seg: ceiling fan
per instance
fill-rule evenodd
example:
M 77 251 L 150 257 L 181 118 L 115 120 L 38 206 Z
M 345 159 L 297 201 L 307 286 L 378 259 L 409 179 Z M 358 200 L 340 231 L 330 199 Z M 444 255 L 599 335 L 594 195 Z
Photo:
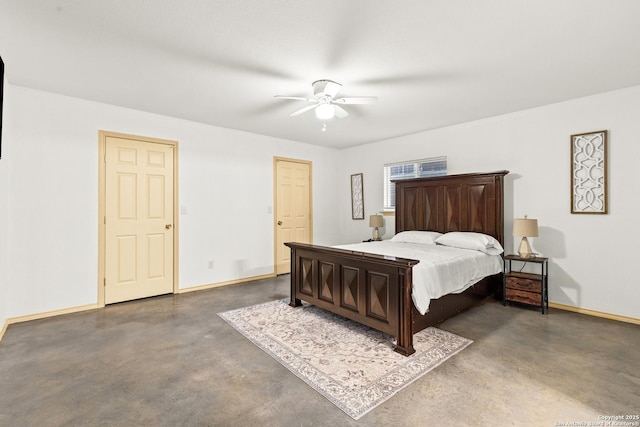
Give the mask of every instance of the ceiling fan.
M 296 116 L 308 111 L 315 109 L 316 117 L 321 120 L 327 120 L 334 117 L 343 118 L 349 115 L 347 111 L 341 107 L 341 105 L 358 104 L 369 104 L 377 102 L 378 98 L 374 96 L 351 97 L 335 98 L 342 85 L 333 81 L 324 79 L 313 82 L 312 86 L 314 95 L 313 98 L 307 98 L 301 97 L 276 95 L 275 98 L 294 100 L 300 100 L 309 102 L 310 104 L 290 114 L 290 116 Z

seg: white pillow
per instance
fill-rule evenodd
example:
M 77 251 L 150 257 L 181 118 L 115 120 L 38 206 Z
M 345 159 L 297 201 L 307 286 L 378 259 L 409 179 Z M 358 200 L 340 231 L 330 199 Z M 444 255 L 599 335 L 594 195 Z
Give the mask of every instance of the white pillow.
M 459 248 L 477 250 L 492 255 L 498 255 L 504 252 L 503 248 L 497 240 L 491 236 L 485 234 L 472 232 L 449 232 L 437 238 L 435 243 L 447 246 Z
M 431 245 L 435 244 L 438 237 L 442 236 L 442 233 L 437 232 L 433 231 L 404 231 L 397 234 L 389 240 L 393 242 L 409 243 L 426 244 Z

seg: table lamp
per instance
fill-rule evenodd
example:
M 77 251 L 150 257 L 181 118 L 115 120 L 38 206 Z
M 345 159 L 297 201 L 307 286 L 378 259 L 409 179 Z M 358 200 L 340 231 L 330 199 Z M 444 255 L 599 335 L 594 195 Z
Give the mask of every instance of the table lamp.
M 523 237 L 518 250 L 519 257 L 528 258 L 532 257 L 532 250 L 527 238 L 528 237 L 538 237 L 538 226 L 537 219 L 528 219 L 526 214 L 524 218 L 514 219 L 513 230 L 513 235 Z
M 374 227 L 373 238 L 372 240 L 376 241 L 380 241 L 381 239 L 379 231 L 379 227 L 383 227 L 383 216 L 381 215 L 371 215 L 370 218 L 369 225 L 370 227 Z

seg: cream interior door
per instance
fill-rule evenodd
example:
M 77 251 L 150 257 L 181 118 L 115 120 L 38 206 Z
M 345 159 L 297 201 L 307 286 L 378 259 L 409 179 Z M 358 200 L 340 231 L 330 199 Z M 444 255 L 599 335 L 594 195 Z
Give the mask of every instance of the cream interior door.
M 311 187 L 311 163 L 276 159 L 276 210 L 275 214 L 276 224 L 275 232 L 276 236 L 276 274 L 290 273 L 290 249 L 283 244 L 291 241 L 307 243 L 312 243 Z
M 154 143 L 119 137 L 107 136 L 105 145 L 105 304 L 170 293 L 173 292 L 173 243 L 174 223 L 173 190 L 174 174 L 173 146 L 159 143 Z

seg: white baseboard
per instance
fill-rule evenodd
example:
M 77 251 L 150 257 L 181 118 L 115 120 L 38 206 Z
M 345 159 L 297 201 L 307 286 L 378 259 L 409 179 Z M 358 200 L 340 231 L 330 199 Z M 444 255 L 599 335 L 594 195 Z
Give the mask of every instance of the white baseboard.
M 275 277 L 276 275 L 275 273 L 272 273 L 263 275 L 250 277 L 228 281 L 208 284 L 191 287 L 180 289 L 178 291 L 179 294 L 210 289 L 225 286 L 236 284 L 244 283 L 264 279 Z
M 81 306 L 16 317 L 6 319 L 0 331 L 0 341 L 1 341 L 9 325 L 34 320 L 61 315 L 74 313 L 99 308 L 97 304 L 90 304 Z M 640 325 L 640 319 L 631 317 L 602 312 L 559 303 L 549 302 L 549 307 L 577 313 Z M 264 275 L 223 282 L 214 283 L 210 284 L 180 289 L 178 293 L 186 293 L 215 288 L 218 287 L 242 283 L 274 277 L 276 274 L 268 274 Z
M 68 314 L 90 310 L 98 308 L 97 304 L 89 304 L 86 305 L 51 311 L 15 317 L 6 319 L 5 323 L 0 331 L 0 341 L 1 341 L 9 325 L 19 323 L 61 315 Z
M 1 341 L 9 325 L 28 321 L 46 318 L 61 315 L 68 314 L 100 308 L 97 303 L 74 307 L 21 316 L 6 319 L 0 331 L 0 341 Z M 178 294 L 197 291 L 235 284 L 243 283 L 268 278 L 275 277 L 275 273 L 228 281 L 215 283 L 192 287 L 178 290 Z
M 640 319 L 627 316 L 618 315 L 594 310 L 586 309 L 574 306 L 557 303 L 549 302 L 549 307 L 565 310 L 588 315 L 613 320 L 640 325 Z
M 8 321 L 5 320 L 4 324 L 2 328 L 1 330 L 0 328 L 0 341 L 1 341 L 6 331 L 9 324 L 8 325 Z

